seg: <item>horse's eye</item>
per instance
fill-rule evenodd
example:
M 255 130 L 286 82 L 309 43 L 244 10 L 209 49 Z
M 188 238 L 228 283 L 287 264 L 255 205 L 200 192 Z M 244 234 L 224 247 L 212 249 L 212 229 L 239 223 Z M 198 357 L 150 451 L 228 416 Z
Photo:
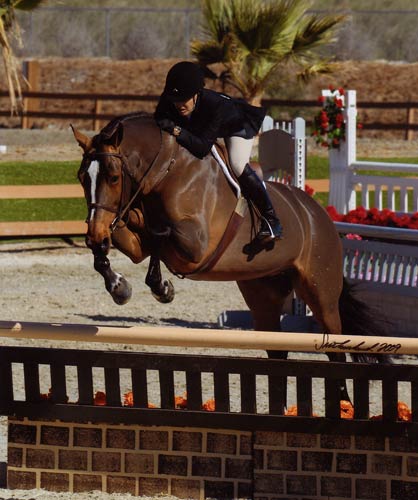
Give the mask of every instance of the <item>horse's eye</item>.
M 112 176 L 110 178 L 110 183 L 112 184 L 116 184 L 119 180 L 119 176 L 117 175 Z

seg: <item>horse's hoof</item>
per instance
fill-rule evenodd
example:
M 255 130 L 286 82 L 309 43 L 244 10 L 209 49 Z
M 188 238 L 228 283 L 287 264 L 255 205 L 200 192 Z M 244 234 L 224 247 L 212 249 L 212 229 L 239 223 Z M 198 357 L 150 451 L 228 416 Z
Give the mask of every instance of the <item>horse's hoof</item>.
M 152 294 L 155 299 L 161 303 L 169 303 L 173 301 L 175 294 L 175 290 L 173 285 L 171 281 L 169 280 L 165 280 L 162 282 L 162 286 L 158 293 L 152 290 Z
M 132 295 L 132 287 L 128 281 L 121 275 L 119 275 L 117 281 L 111 285 L 106 287 L 113 299 L 116 304 L 121 305 L 126 304 L 130 299 Z

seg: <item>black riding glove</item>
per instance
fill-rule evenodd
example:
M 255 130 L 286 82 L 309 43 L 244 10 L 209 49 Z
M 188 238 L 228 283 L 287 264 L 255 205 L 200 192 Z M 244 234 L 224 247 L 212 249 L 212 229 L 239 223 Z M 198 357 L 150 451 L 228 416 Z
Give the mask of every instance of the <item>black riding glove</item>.
M 172 134 L 175 126 L 175 124 L 172 120 L 167 118 L 162 118 L 164 119 L 158 120 L 158 124 L 161 129 L 171 134 Z

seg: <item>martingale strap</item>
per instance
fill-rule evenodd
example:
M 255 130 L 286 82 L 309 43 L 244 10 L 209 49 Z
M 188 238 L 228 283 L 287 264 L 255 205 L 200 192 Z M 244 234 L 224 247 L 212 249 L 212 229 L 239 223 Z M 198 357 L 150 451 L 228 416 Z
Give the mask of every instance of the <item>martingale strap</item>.
M 235 237 L 244 219 L 246 211 L 248 207 L 246 200 L 242 196 L 237 200 L 237 204 L 229 220 L 225 230 L 214 252 L 194 270 L 186 273 L 177 273 L 170 269 L 169 269 L 171 273 L 182 279 L 186 277 L 210 271 L 220 259 L 228 247 Z

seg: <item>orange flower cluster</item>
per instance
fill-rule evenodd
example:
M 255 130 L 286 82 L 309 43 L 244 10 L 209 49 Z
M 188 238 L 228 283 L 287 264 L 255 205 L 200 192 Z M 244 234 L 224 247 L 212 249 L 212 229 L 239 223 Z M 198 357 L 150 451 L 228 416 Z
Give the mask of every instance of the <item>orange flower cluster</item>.
M 175 396 L 175 409 L 187 409 L 187 392 L 182 396 Z M 215 402 L 212 398 L 202 404 L 202 409 L 206 411 L 215 411 Z M 124 394 L 124 406 L 133 406 L 133 393 L 130 391 Z M 150 408 L 157 408 L 151 403 L 149 403 L 148 406 Z
M 345 419 L 354 419 L 354 408 L 351 402 L 342 400 L 340 402 L 340 418 Z M 407 404 L 403 402 L 398 402 L 397 406 L 398 412 L 398 420 L 410 422 L 412 419 L 412 413 Z M 298 416 L 297 406 L 291 406 L 285 413 L 286 416 Z M 370 420 L 382 420 L 382 415 L 370 417 Z M 312 416 L 317 417 L 314 413 Z

